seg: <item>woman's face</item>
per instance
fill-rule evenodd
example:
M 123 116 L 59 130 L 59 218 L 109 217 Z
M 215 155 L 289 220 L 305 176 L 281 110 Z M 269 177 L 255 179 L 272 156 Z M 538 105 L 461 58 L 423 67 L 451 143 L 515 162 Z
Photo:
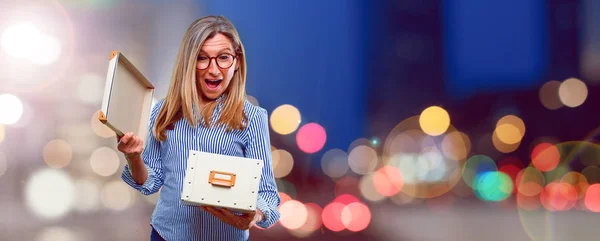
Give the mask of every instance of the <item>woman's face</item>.
M 204 101 L 214 100 L 223 94 L 228 87 L 235 72 L 239 65 L 231 42 L 227 37 L 222 34 L 218 34 L 211 38 L 206 40 L 201 48 L 196 65 L 196 75 L 197 85 L 200 86 L 201 96 Z

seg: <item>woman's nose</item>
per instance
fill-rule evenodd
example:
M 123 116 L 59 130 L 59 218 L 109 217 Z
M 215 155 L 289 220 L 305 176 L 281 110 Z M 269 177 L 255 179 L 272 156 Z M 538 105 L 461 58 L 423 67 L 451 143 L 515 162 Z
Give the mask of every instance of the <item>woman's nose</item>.
M 217 65 L 216 60 L 217 59 L 211 59 L 209 65 L 209 73 L 215 76 L 219 75 L 220 73 L 220 71 Z

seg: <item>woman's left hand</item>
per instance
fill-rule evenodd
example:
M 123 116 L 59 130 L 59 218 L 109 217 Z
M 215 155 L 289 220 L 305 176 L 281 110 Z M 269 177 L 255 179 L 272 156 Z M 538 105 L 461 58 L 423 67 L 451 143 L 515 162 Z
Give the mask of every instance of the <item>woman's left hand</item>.
M 256 209 L 256 212 L 246 213 L 241 214 L 243 215 L 237 215 L 227 209 L 223 208 L 219 208 L 207 206 L 200 207 L 205 211 L 219 218 L 222 222 L 227 223 L 241 230 L 247 230 L 251 228 L 258 222 L 263 219 L 264 215 L 259 209 Z

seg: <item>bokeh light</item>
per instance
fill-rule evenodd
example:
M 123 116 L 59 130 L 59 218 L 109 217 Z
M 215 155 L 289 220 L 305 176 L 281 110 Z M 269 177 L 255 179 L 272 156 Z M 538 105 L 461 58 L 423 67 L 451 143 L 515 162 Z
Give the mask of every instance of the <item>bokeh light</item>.
M 344 227 L 350 231 L 354 232 L 358 232 L 364 230 L 370 224 L 372 216 L 369 208 L 365 204 L 358 202 L 354 202 L 345 206 L 342 211 L 341 218 Z
M 102 203 L 106 208 L 117 211 L 122 211 L 128 208 L 133 205 L 135 196 L 132 191 L 131 187 L 122 181 L 118 180 L 114 181 L 111 181 L 105 184 L 102 188 L 100 192 L 100 198 Z
M 323 154 L 321 161 L 321 166 L 323 173 L 332 178 L 339 178 L 343 176 L 348 172 L 349 168 L 348 160 L 349 162 L 349 157 L 347 153 L 339 149 L 331 149 Z
M 499 139 L 497 133 L 499 132 L 494 131 L 491 137 L 494 148 L 498 151 L 502 153 L 509 153 L 513 152 L 518 149 L 519 145 L 520 145 L 520 141 L 514 144 L 508 144 L 503 142 Z
M 64 227 L 54 226 L 49 227 L 45 228 L 36 236 L 35 241 L 58 241 L 56 240 L 65 241 L 76 241 L 81 239 L 72 231 L 71 230 Z
M 4 153 L 0 152 L 0 177 L 2 177 L 6 172 L 8 168 L 8 161 L 6 155 Z
M 355 148 L 359 146 L 371 146 L 375 148 L 372 141 L 368 139 L 364 138 L 360 138 L 355 140 L 349 145 L 349 146 L 347 150 L 348 154 L 349 153 Z
M 277 149 L 272 152 L 273 165 L 273 169 L 274 175 L 277 178 L 281 178 L 286 176 L 290 173 L 293 168 L 294 164 L 293 156 L 288 151 L 281 149 Z
M 587 189 L 585 197 L 585 206 L 590 210 L 594 212 L 600 212 L 600 183 L 595 183 L 597 184 L 590 185 Z
M 506 199 L 512 194 L 514 185 L 510 177 L 506 174 L 502 172 L 494 171 L 488 171 L 477 175 L 474 181 L 474 188 L 476 196 L 483 200 L 497 202 L 502 201 Z
M 87 213 L 98 210 L 100 203 L 100 192 L 98 184 L 90 180 L 81 179 L 75 182 L 76 195 L 74 208 L 78 211 L 83 213 Z
M 34 24 L 30 23 L 20 23 L 9 27 L 5 29 L 1 37 L 1 42 L 2 46 L 7 53 L 15 57 L 22 58 L 28 58 L 35 54 L 37 49 L 31 46 L 38 46 L 40 40 L 41 34 L 38 28 Z
M 544 176 L 540 170 L 533 167 L 527 167 L 520 171 L 516 179 L 517 186 L 518 192 L 526 196 L 531 197 L 540 194 L 542 190 L 545 185 L 546 181 Z
M 5 137 L 5 126 L 2 124 L 0 124 L 0 143 L 2 143 Z
M 354 196 L 360 196 L 361 194 L 359 186 L 360 181 L 358 178 L 351 176 L 345 176 L 341 178 L 335 183 L 334 191 L 334 195 L 339 196 L 344 194 L 348 194 Z
M 324 226 L 328 229 L 334 232 L 340 232 L 346 228 L 342 220 L 342 213 L 346 205 L 336 202 L 332 202 L 324 207 L 322 214 L 322 221 Z
M 542 204 L 547 210 L 552 211 L 566 211 L 574 207 L 578 199 L 578 196 L 574 187 L 566 183 L 552 182 L 547 184 L 545 188 L 541 191 L 540 200 Z
M 569 184 L 570 185 L 574 187 L 578 195 L 578 198 L 583 198 L 589 186 L 589 184 L 587 179 L 583 174 L 576 172 L 572 171 L 567 173 L 560 179 L 560 182 Z
M 375 203 L 379 202 L 385 199 L 385 196 L 378 192 L 375 186 L 374 179 L 374 173 L 369 173 L 361 178 L 360 183 L 359 181 L 359 186 L 361 194 L 365 199 Z
M 512 156 L 506 156 L 498 162 L 498 170 L 508 175 L 514 185 L 513 186 L 513 192 L 517 192 L 518 189 L 517 184 L 516 178 L 520 171 L 524 168 L 524 164 L 517 158 Z
M 279 208 L 280 214 L 281 212 L 280 222 L 283 226 L 289 229 L 297 229 L 307 222 L 308 212 L 304 204 L 296 200 L 291 200 L 282 204 Z
M 288 201 L 293 200 L 291 196 L 283 192 L 278 192 L 278 193 L 280 197 L 280 205 L 278 206 L 284 205 L 282 204 Z
M 91 125 L 91 127 L 94 133 L 99 136 L 105 138 L 116 137 L 115 132 L 110 129 L 110 128 L 103 124 L 99 121 L 99 115 L 100 111 L 96 111 L 92 116 L 90 121 Z M 116 143 L 116 138 L 115 141 Z
M 68 165 L 71 161 L 73 155 L 73 151 L 71 145 L 65 141 L 60 139 L 54 139 L 49 142 L 44 146 L 43 151 L 43 157 L 44 161 L 49 167 L 56 168 L 62 168 Z
M 116 173 L 120 165 L 120 160 L 117 154 L 113 149 L 106 147 L 100 147 L 94 151 L 91 155 L 90 160 L 90 165 L 92 170 L 98 175 L 106 177 L 112 175 Z
M 34 52 L 35 54 L 29 57 L 30 61 L 35 64 L 42 65 L 49 65 L 55 63 L 59 58 L 61 54 L 62 48 L 61 43 L 58 38 L 50 35 L 40 35 L 39 37 L 38 44 L 34 48 Z
M 525 134 L 525 125 L 523 121 L 518 117 L 514 115 L 506 115 L 498 120 L 495 130 L 497 136 L 499 140 L 506 144 L 512 145 L 520 142 Z
M 427 134 L 433 136 L 437 136 L 443 134 L 448 128 L 450 124 L 450 118 L 448 112 L 444 109 L 438 106 L 431 106 L 422 111 L 419 119 L 419 123 L 422 130 Z
M 348 194 L 343 194 L 338 196 L 332 201 L 335 202 L 340 203 L 346 205 L 347 205 L 354 202 L 360 202 L 360 200 L 355 196 Z
M 386 165 L 377 170 L 373 175 L 373 183 L 377 192 L 384 196 L 389 197 L 393 196 L 400 192 L 404 184 L 404 180 L 403 179 L 402 174 L 397 168 L 392 166 Z
M 559 94 L 559 88 L 562 82 L 554 80 L 553 81 L 549 81 L 544 84 L 540 89 L 539 93 L 539 97 L 542 105 L 546 108 L 551 110 L 555 110 L 561 108 L 563 105 L 560 99 Z
M 318 204 L 314 203 L 306 203 L 305 205 L 307 212 L 307 217 L 306 221 L 300 228 L 291 230 L 290 231 L 292 235 L 302 238 L 307 237 L 315 231 L 320 229 L 322 225 L 322 208 Z
M 272 129 L 275 132 L 282 135 L 286 135 L 296 131 L 301 122 L 301 116 L 299 110 L 295 107 L 289 104 L 285 104 L 276 108 L 272 113 L 270 117 L 270 121 Z
M 477 181 L 477 177 L 482 175 L 488 172 L 494 172 L 498 171 L 497 166 L 493 159 L 487 156 L 483 155 L 474 155 L 466 161 L 462 175 L 464 181 L 467 185 L 477 191 L 478 185 L 476 185 Z
M 459 131 L 452 131 L 444 136 L 441 146 L 442 151 L 445 157 L 449 158 L 456 161 L 466 159 L 471 150 L 471 142 L 469 138 L 466 134 Z
M 56 219 L 61 217 L 70 211 L 75 201 L 75 189 L 73 181 L 69 175 L 61 169 L 42 169 L 34 172 L 27 181 L 25 189 L 25 200 L 27 205 L 32 212 L 40 218 L 49 219 Z
M 370 172 L 374 171 L 378 163 L 378 157 L 376 151 L 370 146 L 361 145 L 356 147 L 349 153 L 348 160 L 348 165 L 352 171 L 358 174 L 364 175 Z
M 36 114 L 36 110 L 34 110 L 32 106 L 26 101 L 25 100 L 21 100 L 22 108 L 22 113 L 19 119 L 19 120 L 12 124 L 11 123 L 11 128 L 19 128 L 23 129 L 24 128 L 28 128 L 31 124 L 32 121 L 35 120 L 34 118 Z
M 533 166 L 542 171 L 547 172 L 552 170 L 557 167 L 560 161 L 561 156 L 559 151 L 554 145 L 547 143 L 539 143 L 533 150 L 531 154 L 532 164 Z
M 470 149 L 470 141 L 467 141 L 454 126 L 449 125 L 445 133 L 450 137 L 442 136 L 431 136 L 427 134 L 421 129 L 419 120 L 421 116 L 412 116 L 398 123 L 388 135 L 383 146 L 382 161 L 382 165 L 389 165 L 397 168 L 402 175 L 404 182 L 403 187 L 401 191 L 409 196 L 419 198 L 431 198 L 436 197 L 448 192 L 457 184 L 461 177 L 463 167 L 466 159 L 459 159 L 468 153 L 467 149 Z
M 574 78 L 569 78 L 561 83 L 559 90 L 559 96 L 561 101 L 565 106 L 572 107 L 578 107 L 584 103 L 588 95 L 588 90 L 586 84 L 582 81 L 578 79 Z
M 16 123 L 21 117 L 23 113 L 23 104 L 19 98 L 11 94 L 0 94 L 0 124 L 10 125 Z
M 308 123 L 300 128 L 296 136 L 296 141 L 299 149 L 306 153 L 310 154 L 315 153 L 321 150 L 325 144 L 327 137 L 325 129 L 317 123 Z

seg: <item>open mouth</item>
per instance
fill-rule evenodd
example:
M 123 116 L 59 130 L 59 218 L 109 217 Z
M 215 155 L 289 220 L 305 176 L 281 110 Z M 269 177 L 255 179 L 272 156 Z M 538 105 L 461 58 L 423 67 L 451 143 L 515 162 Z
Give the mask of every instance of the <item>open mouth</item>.
M 222 79 L 213 80 L 207 79 L 205 79 L 205 81 L 207 88 L 211 90 L 215 90 L 218 89 L 219 86 L 222 81 Z

